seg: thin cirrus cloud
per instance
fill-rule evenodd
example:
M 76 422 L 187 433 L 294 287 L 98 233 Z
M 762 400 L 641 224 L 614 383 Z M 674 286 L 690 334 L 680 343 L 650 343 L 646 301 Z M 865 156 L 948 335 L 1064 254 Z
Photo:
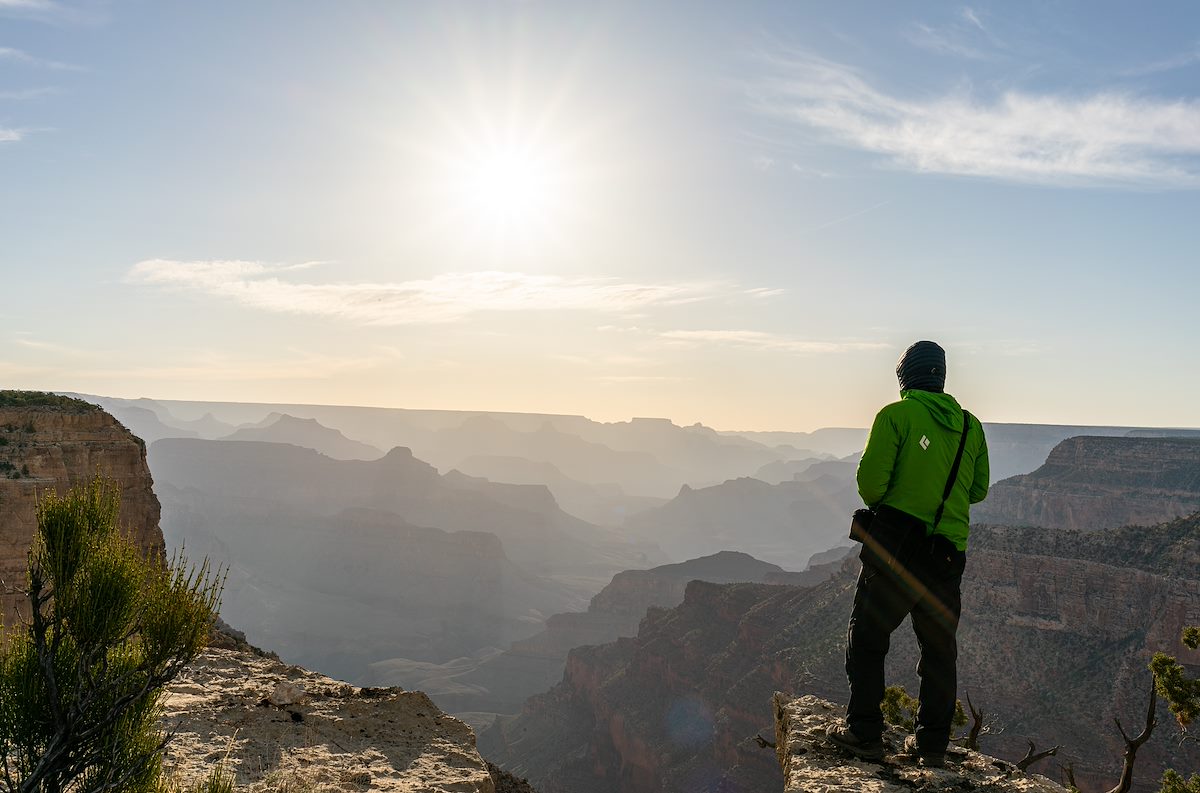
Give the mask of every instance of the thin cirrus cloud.
M 1200 62 L 1200 41 L 1191 50 L 1172 56 L 1141 65 L 1128 68 L 1119 73 L 1123 76 L 1132 77 L 1146 76 L 1175 70 L 1188 67 Z
M 660 333 L 659 338 L 670 344 L 691 346 L 706 345 L 729 345 L 742 348 L 807 355 L 814 355 L 887 349 L 890 345 L 877 342 L 851 341 L 822 341 L 799 339 L 760 331 L 740 330 L 675 330 Z
M 82 71 L 83 67 L 68 63 L 36 57 L 22 50 L 10 47 L 0 47 L 0 60 L 13 62 L 33 67 L 55 70 L 68 71 Z
M 923 173 L 939 173 L 1061 186 L 1123 186 L 1162 188 L 1192 188 L 1200 186 L 1200 102 L 1105 92 L 1084 96 L 1006 92 L 988 101 L 964 91 L 920 99 L 901 98 L 876 89 L 859 72 L 847 66 L 808 54 L 772 60 L 776 75 L 758 87 L 754 99 L 760 110 L 789 120 L 837 144 L 882 155 L 892 166 Z
M 381 326 L 454 322 L 484 311 L 583 310 L 601 312 L 626 312 L 658 305 L 679 305 L 711 298 L 721 292 L 720 285 L 703 283 L 665 284 L 620 283 L 609 279 L 570 278 L 510 272 L 487 271 L 440 274 L 431 278 L 391 283 L 299 283 L 279 277 L 313 267 L 317 264 L 277 265 L 247 261 L 177 261 L 157 259 L 139 262 L 126 274 L 126 282 L 172 290 L 199 293 L 231 301 L 245 307 L 269 312 L 326 317 L 362 325 Z

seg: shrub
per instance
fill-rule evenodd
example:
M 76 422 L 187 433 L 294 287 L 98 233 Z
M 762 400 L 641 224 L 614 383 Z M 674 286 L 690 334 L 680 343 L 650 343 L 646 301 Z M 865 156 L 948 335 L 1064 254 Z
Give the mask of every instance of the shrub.
M 161 689 L 203 650 L 217 610 L 223 579 L 205 563 L 191 569 L 179 555 L 166 564 L 159 556 L 146 556 L 118 529 L 119 492 L 114 482 L 99 478 L 60 497 L 48 490 L 37 505 L 37 524 L 23 596 L 28 608 L 28 622 L 4 628 L 0 653 L 0 782 L 9 793 L 95 793 L 117 789 L 134 793 L 163 788 L 161 758 L 168 739 L 158 729 Z

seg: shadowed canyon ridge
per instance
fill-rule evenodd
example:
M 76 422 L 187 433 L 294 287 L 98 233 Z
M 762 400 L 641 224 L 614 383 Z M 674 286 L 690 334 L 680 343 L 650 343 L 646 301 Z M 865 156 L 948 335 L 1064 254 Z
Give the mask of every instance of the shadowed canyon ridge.
M 772 734 L 774 691 L 845 701 L 840 651 L 857 562 L 846 557 L 845 516 L 857 504 L 853 479 L 861 430 L 785 435 L 773 447 L 745 437 L 645 420 L 609 426 L 574 417 L 357 409 L 290 406 L 99 399 L 158 435 L 148 450 L 102 412 L 66 402 L 87 419 L 46 419 L 44 436 L 11 430 L 9 487 L 32 488 L 42 459 L 82 460 L 41 480 L 81 481 L 86 469 L 130 469 L 129 504 L 149 515 L 161 497 L 165 544 L 230 566 L 222 616 L 258 645 L 350 684 L 418 690 L 477 728 L 482 756 L 532 781 L 540 793 L 779 790 L 784 783 L 774 756 L 753 738 Z M 1110 720 L 1135 721 L 1145 693 L 1148 654 L 1159 649 L 1196 661 L 1178 642 L 1180 627 L 1200 622 L 1196 509 L 1200 446 L 1186 435 L 1153 437 L 1129 428 L 1091 428 L 1071 437 L 1072 428 L 989 425 L 1002 473 L 1041 449 L 1039 461 L 994 484 L 996 497 L 979 510 L 993 526 L 974 529 L 966 582 L 960 686 L 1004 728 L 983 749 L 1016 760 L 1030 739 L 1045 747 L 1059 742 L 1087 793 L 1113 780 L 1121 746 Z M 1173 745 L 1165 728 L 1142 752 L 1145 769 L 1196 764 L 1193 747 Z M 915 691 L 913 640 L 902 629 L 889 662 L 891 676 Z M 313 683 L 300 718 L 337 719 L 333 683 Z M 645 490 L 613 475 L 623 461 L 660 479 Z M 96 447 L 73 453 L 62 425 L 88 426 Z M 123 462 L 101 461 L 99 450 L 120 448 Z M 388 440 L 404 438 L 440 465 Z M 280 667 L 272 681 L 297 676 Z

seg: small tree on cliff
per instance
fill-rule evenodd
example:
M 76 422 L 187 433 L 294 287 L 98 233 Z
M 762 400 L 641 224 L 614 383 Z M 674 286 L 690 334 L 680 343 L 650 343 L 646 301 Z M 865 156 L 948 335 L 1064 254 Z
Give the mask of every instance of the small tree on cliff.
M 165 564 L 158 556 L 146 556 L 117 527 L 119 492 L 113 482 L 99 478 L 60 497 L 48 491 L 37 505 L 37 528 L 29 558 L 27 586 L 20 591 L 28 604 L 28 620 L 2 630 L 0 653 L 0 779 L 8 793 L 96 793 L 115 790 L 137 793 L 162 789 L 161 757 L 167 742 L 158 725 L 161 689 L 204 649 L 217 609 L 222 582 L 206 563 L 190 570 L 180 556 Z
M 1184 740 L 1197 740 L 1186 733 L 1191 722 L 1200 716 L 1200 678 L 1189 678 L 1184 667 L 1174 657 L 1157 652 L 1149 665 L 1154 675 L 1156 693 L 1165 700 L 1184 733 Z M 1200 793 L 1200 774 L 1194 774 L 1187 780 L 1173 770 L 1168 770 L 1162 780 L 1161 793 Z M 1200 649 L 1200 627 L 1192 626 L 1184 629 L 1182 639 L 1184 645 L 1193 650 Z
M 1186 732 L 1191 722 L 1200 715 L 1200 679 L 1188 677 L 1185 668 L 1172 656 L 1157 651 L 1148 667 L 1152 673 L 1151 690 L 1144 728 L 1137 736 L 1131 738 L 1117 719 L 1116 726 L 1125 742 L 1122 773 L 1117 784 L 1107 793 L 1126 793 L 1131 789 L 1136 758 L 1139 748 L 1147 741 L 1157 725 L 1156 704 L 1159 697 L 1165 700 L 1184 733 L 1183 740 L 1197 740 Z M 1188 781 L 1172 769 L 1165 772 L 1159 793 L 1200 793 L 1200 775 L 1193 774 Z M 1200 648 L 1200 627 L 1186 627 L 1183 632 L 1182 640 L 1184 645 L 1193 650 Z

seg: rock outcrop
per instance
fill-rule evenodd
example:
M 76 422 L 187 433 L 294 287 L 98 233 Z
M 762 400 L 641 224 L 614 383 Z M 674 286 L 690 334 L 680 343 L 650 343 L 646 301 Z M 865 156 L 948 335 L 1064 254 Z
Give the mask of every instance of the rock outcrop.
M 286 414 L 272 413 L 261 424 L 249 427 L 243 427 L 224 437 L 223 440 L 246 441 L 262 441 L 276 443 L 287 443 L 311 449 L 332 458 L 342 460 L 374 460 L 383 456 L 384 452 L 376 447 L 349 438 L 339 431 L 325 426 L 313 419 L 297 418 Z
M 373 664 L 367 680 L 373 684 L 405 685 L 429 692 L 441 706 L 453 712 L 517 713 L 527 697 L 545 691 L 561 679 L 570 649 L 583 645 L 597 645 L 636 635 L 640 621 L 651 607 L 674 607 L 683 601 L 687 581 L 698 579 L 716 583 L 761 582 L 775 575 L 810 575 L 814 583 L 822 573 L 821 569 L 792 574 L 742 553 L 728 551 L 676 564 L 618 573 L 606 587 L 593 597 L 586 611 L 551 614 L 542 631 L 528 638 L 514 641 L 508 649 L 476 664 L 463 665 L 461 658 L 449 664 L 416 668 L 411 664 L 400 667 L 386 662 Z M 474 723 L 484 723 L 476 715 Z
M 579 610 L 619 570 L 649 565 L 637 547 L 561 511 L 545 487 L 497 484 L 453 472 L 442 475 L 402 447 L 375 461 L 336 460 L 299 446 L 264 442 L 164 439 L 151 446 L 150 459 L 163 501 L 163 531 L 169 541 L 231 566 L 222 610 L 255 643 L 279 652 L 285 659 L 361 684 L 369 663 L 387 662 L 391 682 L 412 687 L 430 667 L 456 661 L 455 667 L 469 666 L 538 631 L 548 614 Z
M 810 481 L 787 481 L 773 485 L 751 478 L 740 478 L 702 489 L 682 488 L 676 498 L 664 505 L 632 516 L 625 524 L 630 535 L 657 542 L 670 557 L 681 558 L 725 550 L 736 550 L 792 570 L 802 569 L 812 555 L 827 549 L 846 538 L 849 514 L 860 505 L 851 466 L 839 477 L 824 475 Z
M 562 681 L 547 693 L 530 699 L 516 719 L 502 719 L 479 736 L 482 750 L 502 766 L 528 776 L 545 793 L 665 793 L 776 790 L 782 783 L 776 764 L 754 744 L 753 735 L 771 731 L 765 705 L 775 690 L 809 693 L 844 702 L 844 636 L 858 564 L 850 559 L 835 577 L 815 587 L 690 583 L 680 607 L 649 611 L 636 638 L 571 651 Z M 1200 663 L 1200 653 L 1186 650 L 1178 640 L 1183 625 L 1200 624 L 1200 515 L 1151 528 L 1135 527 L 1086 533 L 1028 529 L 978 529 L 973 532 L 960 633 L 959 691 L 987 710 L 1005 730 L 984 740 L 984 749 L 1001 757 L 1020 758 L 1029 739 L 1044 747 L 1063 744 L 1060 760 L 1073 763 L 1084 791 L 1106 790 L 1118 776 L 1123 745 L 1112 721 L 1135 722 L 1144 711 L 1150 677 L 1146 667 L 1154 650 L 1168 651 L 1190 664 Z M 1164 719 L 1160 734 L 1139 753 L 1138 789 L 1147 791 L 1165 767 L 1200 767 L 1200 746 L 1175 743 Z M 916 692 L 916 644 L 907 625 L 894 634 L 887 678 Z
M 840 722 L 844 709 L 810 695 L 795 698 L 777 692 L 773 699 L 775 718 L 776 752 L 784 777 L 783 793 L 909 793 L 914 790 L 931 791 L 989 790 L 998 793 L 1066 793 L 1067 789 L 1041 775 L 1025 773 L 1011 763 L 952 746 L 944 769 L 925 768 L 895 755 L 905 737 L 895 728 L 889 729 L 883 738 L 891 750 L 882 763 L 873 763 L 849 758 L 826 739 L 826 728 Z
M 167 750 L 165 768 L 184 786 L 205 779 L 219 763 L 235 775 L 238 786 L 266 783 L 274 790 L 292 789 L 354 792 L 370 790 L 410 793 L 498 793 L 487 763 L 479 756 L 470 727 L 440 711 L 425 694 L 394 689 L 361 689 L 279 661 L 237 651 L 209 649 L 171 684 L 164 699 L 163 729 L 175 735 Z
M 163 551 L 163 538 L 159 529 L 160 505 L 154 494 L 144 444 L 107 413 L 92 404 L 66 397 L 32 392 L 0 391 L 0 579 L 11 585 L 24 581 L 28 552 L 36 526 L 35 506 L 38 495 L 47 489 L 62 491 L 89 481 L 98 474 L 116 481 L 121 493 L 120 522 L 146 551 Z M 20 601 L 16 595 L 0 595 L 0 607 L 5 621 L 9 621 Z
M 986 500 L 972 510 L 973 522 L 1088 530 L 1130 525 L 1152 525 L 1200 511 L 1200 438 L 1162 437 L 1103 437 L 1085 436 L 1066 439 L 1053 449 L 1043 465 L 1031 473 L 1008 478 L 993 485 Z

